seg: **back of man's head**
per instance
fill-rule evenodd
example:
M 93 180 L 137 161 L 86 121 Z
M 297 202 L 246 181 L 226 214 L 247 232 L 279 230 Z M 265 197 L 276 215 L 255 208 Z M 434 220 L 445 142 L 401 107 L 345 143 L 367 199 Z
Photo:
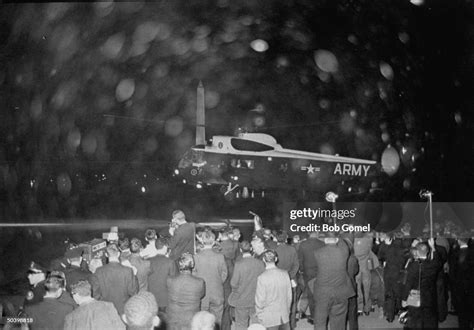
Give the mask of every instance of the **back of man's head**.
M 126 303 L 124 307 L 124 313 L 122 317 L 123 321 L 127 324 L 127 329 L 132 330 L 148 330 L 153 328 L 159 325 L 159 320 L 157 316 L 158 310 L 158 306 L 155 298 L 153 294 L 149 292 L 145 291 L 140 291 L 139 293 L 131 297 Z
M 49 274 L 48 275 L 46 279 L 44 284 L 46 292 L 50 293 L 54 293 L 57 292 L 62 289 L 65 288 L 65 276 L 63 272 L 59 271 L 54 271 Z
M 278 243 L 287 243 L 288 237 L 288 235 L 286 231 L 282 230 L 278 231 L 277 235 L 277 239 Z
M 276 263 L 277 261 L 277 255 L 276 251 L 272 250 L 267 250 L 263 252 L 263 261 L 267 264 Z
M 157 250 L 161 250 L 165 248 L 166 246 L 166 250 L 169 246 L 169 241 L 167 239 L 160 237 L 155 241 L 155 246 Z
M 252 249 L 251 243 L 245 240 L 239 243 L 239 245 L 240 249 L 242 253 L 249 253 L 253 250 Z
M 89 282 L 85 280 L 81 280 L 71 285 L 71 293 L 73 296 L 76 295 L 83 297 L 90 297 L 92 292 L 92 288 L 90 283 Z
M 130 251 L 135 254 L 140 252 L 143 247 L 141 240 L 137 238 L 132 238 L 132 240 L 130 242 Z
M 210 246 L 214 245 L 215 241 L 215 236 L 213 232 L 211 231 L 204 231 L 201 237 L 202 243 L 203 244 L 206 246 Z
M 194 259 L 192 254 L 188 253 L 183 253 L 179 259 L 178 260 L 178 265 L 179 271 L 183 272 L 184 271 L 192 271 L 192 270 L 194 267 Z
M 107 254 L 109 258 L 118 258 L 120 255 L 120 251 L 116 244 L 109 244 L 106 249 Z

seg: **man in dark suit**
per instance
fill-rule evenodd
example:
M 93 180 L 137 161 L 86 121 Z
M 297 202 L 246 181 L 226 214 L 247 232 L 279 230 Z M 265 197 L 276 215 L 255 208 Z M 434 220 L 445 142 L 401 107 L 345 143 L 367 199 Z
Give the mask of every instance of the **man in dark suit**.
M 100 300 L 108 301 L 113 303 L 119 314 L 122 314 L 125 303 L 129 298 L 138 292 L 138 282 L 136 277 L 133 273 L 132 268 L 121 265 L 119 260 L 120 254 L 118 247 L 114 244 L 110 244 L 106 249 L 109 263 L 103 266 L 98 268 L 93 276 L 91 276 L 92 291 L 95 299 Z
M 172 214 L 173 217 L 172 222 L 175 225 L 170 228 L 170 233 L 172 236 L 170 240 L 170 251 L 169 258 L 176 261 L 183 253 L 188 253 L 195 254 L 195 227 L 193 223 L 187 223 L 184 212 L 180 210 L 175 210 Z
M 384 313 L 386 318 L 389 322 L 393 322 L 394 319 L 401 307 L 401 301 L 399 291 L 399 285 L 400 273 L 406 262 L 405 252 L 402 246 L 402 239 L 391 237 L 384 233 L 381 234 L 382 241 L 379 245 L 378 253 L 378 257 L 384 268 L 384 284 L 385 292 Z
M 474 255 L 473 250 L 468 248 L 468 233 L 466 233 L 457 239 L 459 248 L 454 251 L 450 271 L 452 275 L 452 296 L 453 304 L 458 316 L 459 324 L 459 329 L 471 329 L 474 325 L 474 315 L 473 311 L 474 301 Z
M 128 260 L 130 264 L 136 273 L 137 278 L 139 287 L 139 291 L 148 291 L 148 277 L 151 272 L 151 265 L 149 260 L 145 260 L 140 256 L 140 252 L 142 248 L 142 244 L 140 239 L 136 238 L 132 238 L 130 245 L 130 251 L 131 253 Z M 155 243 L 156 246 L 156 240 Z
M 76 283 L 82 280 L 89 280 L 92 275 L 90 271 L 83 268 L 81 266 L 83 260 L 82 256 L 83 250 L 82 248 L 76 248 L 67 251 L 65 256 L 69 265 L 64 271 L 66 278 L 66 288 L 70 293 L 71 285 Z
M 230 282 L 233 272 L 236 259 L 239 254 L 239 243 L 229 238 L 233 235 L 232 228 L 224 228 L 219 234 L 219 238 L 220 242 L 219 245 L 219 252 L 224 255 L 225 260 L 228 271 L 228 276 L 224 283 L 224 303 L 222 319 L 221 324 L 221 330 L 230 330 L 232 322 L 231 313 L 231 309 L 228 300 L 229 296 L 231 292 L 231 287 Z
M 309 238 L 299 244 L 298 255 L 300 268 L 300 272 L 302 273 L 305 285 L 305 289 L 308 300 L 310 310 L 311 318 L 310 322 L 312 322 L 314 310 L 314 299 L 308 284 L 308 282 L 314 278 L 316 274 L 317 267 L 316 262 L 314 256 L 314 252 L 324 246 L 324 242 L 318 238 L 319 234 L 318 232 L 313 232 L 309 234 Z
M 169 278 L 167 279 L 168 301 L 167 311 L 169 330 L 176 330 L 189 329 L 194 314 L 199 312 L 201 300 L 205 294 L 205 283 L 203 279 L 196 277 L 191 274 L 194 267 L 194 260 L 192 254 L 184 254 L 178 261 L 178 265 L 180 273 L 178 276 Z
M 409 317 L 405 328 L 421 328 L 438 329 L 437 298 L 437 280 L 439 273 L 442 269 L 443 263 L 435 247 L 434 238 L 429 238 L 428 243 L 422 242 L 417 244 L 415 250 L 415 262 L 410 263 L 407 270 L 407 279 L 402 294 L 402 306 L 406 307 L 406 302 L 411 290 L 420 290 L 421 306 L 419 307 L 408 306 L 408 313 Z
M 159 254 L 154 257 L 149 259 L 151 266 L 151 272 L 148 277 L 148 283 L 149 291 L 155 296 L 160 312 L 166 312 L 166 307 L 168 306 L 168 302 L 167 279 L 176 275 L 177 271 L 176 263 L 172 260 L 166 257 L 168 250 L 168 245 L 167 241 L 159 237 L 156 241 L 156 248 Z
M 252 316 L 255 314 L 255 295 L 258 277 L 265 269 L 264 263 L 261 261 L 252 257 L 251 252 L 251 244 L 247 241 L 242 241 L 240 244 L 240 250 L 242 254 L 242 258 L 236 262 L 230 284 L 232 288 L 232 291 L 229 297 L 229 305 L 235 308 L 235 330 L 247 329 Z
M 271 250 L 266 250 L 263 254 L 263 261 L 265 264 L 265 271 L 258 277 L 255 298 L 255 303 L 256 315 L 259 322 L 268 329 L 275 330 L 286 330 L 290 329 L 289 318 L 292 296 L 291 283 L 288 272 L 276 267 L 277 255 L 275 251 Z
M 66 315 L 73 311 L 74 308 L 71 304 L 65 303 L 58 299 L 62 295 L 65 284 L 65 278 L 61 276 L 49 275 L 45 281 L 46 294 L 41 302 L 31 305 L 26 306 L 25 311 L 28 316 L 33 319 L 33 323 L 30 325 L 30 329 L 63 329 Z
M 218 253 L 213 250 L 213 246 L 215 242 L 215 235 L 210 231 L 206 231 L 201 235 L 203 247 L 195 257 L 195 265 L 194 272 L 195 276 L 202 278 L 206 284 L 206 294 L 201 303 L 201 310 L 208 311 L 216 316 L 216 322 L 220 324 L 223 312 L 224 296 L 224 291 L 223 284 L 228 275 L 227 266 L 223 255 Z
M 347 245 L 349 249 L 349 258 L 347 264 L 347 270 L 350 280 L 354 292 L 357 292 L 357 284 L 355 278 L 359 270 L 359 266 L 358 261 L 354 254 L 352 241 L 348 238 L 343 240 Z M 358 330 L 358 320 L 357 303 L 357 299 L 356 294 L 348 299 L 348 317 L 349 330 Z
M 328 317 L 331 329 L 346 329 L 346 319 L 348 308 L 348 298 L 354 296 L 355 292 L 350 280 L 347 269 L 349 254 L 349 249 L 345 242 L 339 240 L 334 233 L 328 233 L 328 237 L 325 240 L 325 246 L 319 249 L 314 253 L 316 264 L 316 273 L 313 293 L 317 300 L 315 300 L 314 323 L 315 330 L 323 329 L 327 329 Z
M 288 239 L 288 235 L 286 231 L 280 230 L 277 234 L 277 246 L 275 250 L 278 256 L 278 260 L 277 264 L 278 268 L 288 271 L 292 285 L 292 306 L 290 316 L 290 325 L 292 329 L 296 328 L 296 287 L 297 285 L 296 278 L 299 268 L 299 264 L 298 255 L 296 249 L 292 246 L 287 243 Z

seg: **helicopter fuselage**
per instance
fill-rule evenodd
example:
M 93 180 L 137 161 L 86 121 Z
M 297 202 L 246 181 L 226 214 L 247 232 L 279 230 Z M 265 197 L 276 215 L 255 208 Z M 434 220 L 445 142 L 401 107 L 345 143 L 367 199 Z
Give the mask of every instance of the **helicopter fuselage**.
M 371 185 L 371 178 L 380 173 L 379 166 L 375 161 L 329 155 L 282 148 L 271 135 L 257 133 L 243 133 L 238 136 L 214 136 L 211 144 L 192 147 L 181 160 L 174 174 L 181 176 L 184 183 L 194 185 L 200 188 L 206 185 L 226 185 L 230 187 L 244 187 L 252 190 L 261 191 L 273 189 L 319 191 L 328 191 L 344 184 L 349 191 L 360 188 L 360 184 Z

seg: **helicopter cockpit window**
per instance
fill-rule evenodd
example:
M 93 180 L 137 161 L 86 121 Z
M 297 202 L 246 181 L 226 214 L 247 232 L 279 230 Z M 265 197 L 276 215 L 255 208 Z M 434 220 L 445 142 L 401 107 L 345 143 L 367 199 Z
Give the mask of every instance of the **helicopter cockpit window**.
M 254 160 L 246 160 L 236 159 L 232 159 L 231 162 L 231 167 L 241 169 L 254 169 L 255 167 L 255 165 Z
M 185 168 L 191 166 L 193 162 L 193 150 L 190 150 L 185 153 L 179 162 L 178 167 L 181 168 Z
M 206 162 L 204 159 L 204 151 L 200 150 L 192 150 L 192 160 L 193 166 L 202 166 L 206 164 Z
M 231 140 L 231 144 L 234 149 L 239 150 L 252 151 L 257 152 L 270 151 L 275 149 L 271 146 L 261 143 L 244 139 L 232 138 Z

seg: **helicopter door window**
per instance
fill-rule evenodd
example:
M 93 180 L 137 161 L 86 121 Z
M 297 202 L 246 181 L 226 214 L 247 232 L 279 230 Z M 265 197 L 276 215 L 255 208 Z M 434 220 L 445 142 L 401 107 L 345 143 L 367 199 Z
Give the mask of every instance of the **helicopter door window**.
M 231 167 L 235 168 L 244 169 L 254 169 L 254 160 L 246 160 L 236 159 L 232 159 L 231 162 Z
M 245 160 L 244 163 L 245 163 L 245 167 L 249 169 L 254 169 L 254 160 Z

